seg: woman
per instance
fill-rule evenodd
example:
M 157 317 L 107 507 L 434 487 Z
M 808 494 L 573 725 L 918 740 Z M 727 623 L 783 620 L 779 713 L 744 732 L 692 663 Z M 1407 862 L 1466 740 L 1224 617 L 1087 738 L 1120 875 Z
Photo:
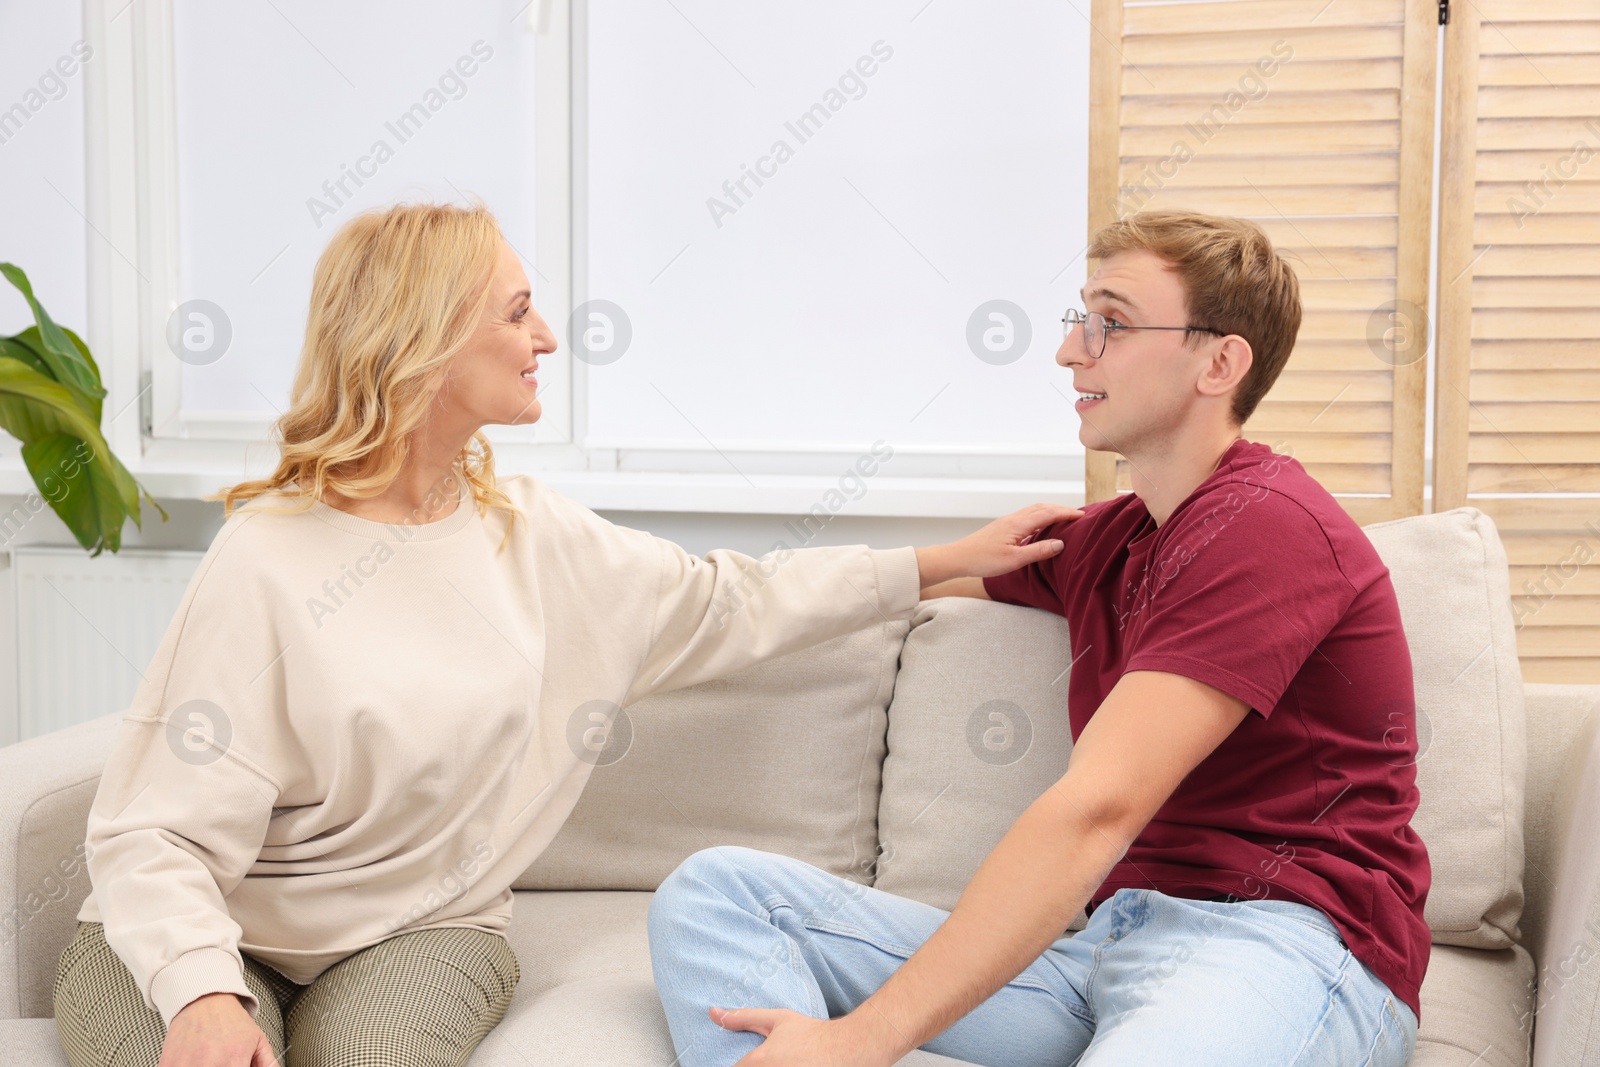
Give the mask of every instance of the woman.
M 198 569 L 123 722 L 89 817 L 86 846 L 92 889 L 58 969 L 54 1008 L 63 1044 L 74 1067 L 126 1064 L 244 1065 L 349 1063 L 460 1064 L 504 1014 L 521 971 L 506 941 L 514 880 L 543 851 L 575 804 L 595 761 L 582 740 L 593 707 L 621 707 L 653 692 L 694 684 L 914 609 L 921 589 L 955 577 L 1000 574 L 1059 552 L 1060 542 L 1026 543 L 1036 531 L 1077 510 L 1036 504 L 954 543 L 925 548 L 820 547 L 756 559 L 723 549 L 695 558 L 668 541 L 608 523 L 529 476 L 496 478 L 483 424 L 529 424 L 541 415 L 533 371 L 557 341 L 529 303 L 530 283 L 487 209 L 403 204 L 356 218 L 334 237 L 316 265 L 306 339 L 289 412 L 278 421 L 282 459 L 271 477 L 224 489 L 226 520 Z

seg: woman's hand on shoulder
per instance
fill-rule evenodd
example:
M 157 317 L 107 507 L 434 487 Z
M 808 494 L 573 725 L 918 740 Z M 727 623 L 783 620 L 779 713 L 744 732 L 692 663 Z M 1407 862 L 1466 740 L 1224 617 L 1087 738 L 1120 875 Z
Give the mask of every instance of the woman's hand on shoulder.
M 1034 541 L 1035 537 L 1054 524 L 1079 518 L 1085 513 L 1080 508 L 1039 503 L 998 518 L 965 538 L 947 544 L 916 549 L 923 589 L 957 578 L 998 576 L 1055 556 L 1065 546 L 1060 540 Z

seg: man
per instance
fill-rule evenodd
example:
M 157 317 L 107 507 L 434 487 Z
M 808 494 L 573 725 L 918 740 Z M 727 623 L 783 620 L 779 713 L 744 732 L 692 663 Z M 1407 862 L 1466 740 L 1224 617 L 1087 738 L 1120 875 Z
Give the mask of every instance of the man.
M 1417 803 L 1412 668 L 1388 571 L 1359 527 L 1299 463 L 1239 435 L 1288 358 L 1302 318 L 1296 276 L 1252 222 L 1181 212 L 1146 212 L 1115 223 L 1098 233 L 1088 253 L 1100 263 L 1082 293 L 1087 313 L 1070 312 L 1057 363 L 1074 374 L 1083 444 L 1127 457 L 1134 493 L 1094 503 L 1040 535 L 1065 542 L 1059 555 L 1001 578 L 956 580 L 927 591 L 1035 606 L 1067 618 L 1075 652 L 1067 702 L 1074 747 L 1066 773 L 1025 811 L 990 853 L 950 913 L 844 880 L 792 859 L 743 848 L 708 848 L 688 858 L 660 887 L 649 916 L 655 978 L 683 1067 L 771 1064 L 889 1065 L 917 1046 L 982 1065 L 1405 1064 L 1412 1052 L 1430 939 L 1422 911 L 1431 876 L 1425 848 L 1408 823 Z M 1084 905 L 1092 909 L 1086 930 L 1061 934 Z

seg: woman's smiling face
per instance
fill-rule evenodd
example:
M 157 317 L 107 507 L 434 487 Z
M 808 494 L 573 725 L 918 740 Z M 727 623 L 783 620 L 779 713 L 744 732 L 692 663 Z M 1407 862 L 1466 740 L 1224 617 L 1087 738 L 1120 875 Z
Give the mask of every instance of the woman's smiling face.
M 490 276 L 488 299 L 474 334 L 452 363 L 436 403 L 448 410 L 450 421 L 472 422 L 474 428 L 486 424 L 520 425 L 537 422 L 542 412 L 534 373 L 538 357 L 559 347 L 551 329 L 531 306 L 531 287 L 514 250 L 502 239 L 495 269 Z

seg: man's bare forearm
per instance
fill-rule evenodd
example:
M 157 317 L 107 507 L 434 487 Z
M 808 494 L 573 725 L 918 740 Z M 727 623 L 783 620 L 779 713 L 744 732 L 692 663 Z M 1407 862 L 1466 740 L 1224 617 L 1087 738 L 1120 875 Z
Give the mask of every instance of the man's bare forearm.
M 1124 852 L 1133 835 L 1090 818 L 1058 787 L 1050 790 L 1026 810 L 982 864 L 945 922 L 877 991 L 844 1019 L 868 1046 L 881 1052 L 887 1064 L 938 1035 L 1016 976 L 1055 942 Z

